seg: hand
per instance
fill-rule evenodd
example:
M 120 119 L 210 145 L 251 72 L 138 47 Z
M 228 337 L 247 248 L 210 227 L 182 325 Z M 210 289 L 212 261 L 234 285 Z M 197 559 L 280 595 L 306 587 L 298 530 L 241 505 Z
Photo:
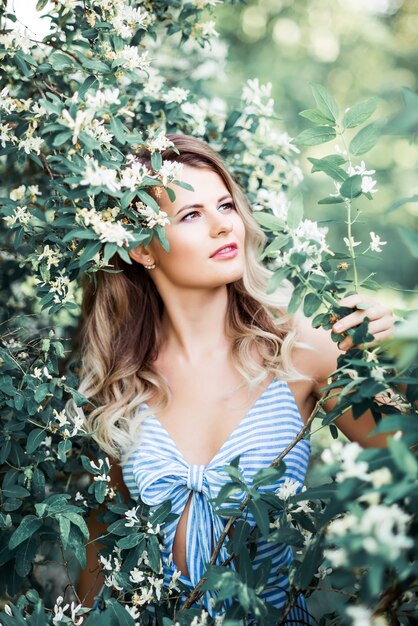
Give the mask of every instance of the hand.
M 367 309 L 358 309 L 340 319 L 332 326 L 332 330 L 336 333 L 340 334 L 359 325 L 366 317 L 370 320 L 368 328 L 369 332 L 374 336 L 374 340 L 369 344 L 372 345 L 392 337 L 395 320 L 391 310 L 377 302 L 356 294 L 342 299 L 338 304 L 341 306 L 355 309 L 358 305 L 368 305 Z M 345 351 L 353 347 L 353 342 L 351 336 L 347 336 L 337 344 L 340 350 Z

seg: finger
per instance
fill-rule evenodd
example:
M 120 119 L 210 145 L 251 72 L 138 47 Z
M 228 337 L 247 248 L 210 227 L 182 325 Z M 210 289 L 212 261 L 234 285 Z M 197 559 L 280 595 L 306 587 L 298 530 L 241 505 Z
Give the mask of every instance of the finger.
M 380 342 L 393 338 L 393 329 L 389 329 L 384 331 L 375 333 L 373 341 L 368 343 L 368 345 L 372 346 Z
M 362 303 L 366 304 L 366 303 L 370 302 L 365 297 L 358 294 L 352 294 L 354 295 L 347 296 L 340 300 L 339 303 L 340 306 L 344 306 L 346 307 L 353 308 L 359 304 Z
M 366 311 L 358 310 L 342 318 L 335 323 L 332 328 L 336 333 L 340 333 L 344 332 L 349 329 L 360 324 L 366 316 Z
M 375 336 L 379 333 L 387 331 L 390 332 L 393 330 L 393 318 L 390 316 L 386 316 L 371 322 L 368 327 L 368 331 Z

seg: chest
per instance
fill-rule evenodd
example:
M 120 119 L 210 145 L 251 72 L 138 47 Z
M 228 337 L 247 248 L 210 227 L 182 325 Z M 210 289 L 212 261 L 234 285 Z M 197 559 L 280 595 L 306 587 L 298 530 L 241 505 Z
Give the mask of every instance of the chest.
M 154 416 L 189 464 L 207 465 L 215 456 L 237 429 L 256 403 L 263 400 L 263 395 L 269 392 L 273 378 L 272 374 L 260 384 L 250 389 L 237 370 L 224 359 L 218 361 L 211 359 L 206 363 L 200 363 L 198 367 L 169 367 L 163 362 L 158 364 L 161 372 L 168 381 L 172 394 L 171 399 L 167 407 Z M 304 419 L 310 413 L 312 401 L 309 396 L 309 388 L 298 382 L 291 388 L 297 408 Z M 153 407 L 152 401 L 148 404 L 152 411 Z

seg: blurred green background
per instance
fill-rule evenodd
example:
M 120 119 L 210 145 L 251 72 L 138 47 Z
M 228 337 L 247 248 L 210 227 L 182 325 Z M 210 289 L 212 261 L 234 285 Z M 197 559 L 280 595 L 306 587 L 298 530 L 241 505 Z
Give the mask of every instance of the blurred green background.
M 234 104 L 246 79 L 257 77 L 263 82 L 271 82 L 281 126 L 293 137 L 310 125 L 298 115 L 299 111 L 315 106 L 309 84 L 318 81 L 333 93 L 342 110 L 374 94 L 381 99 L 376 116 L 391 116 L 403 106 L 402 87 L 418 93 L 418 0 L 249 0 L 235 4 L 219 5 L 216 11 L 216 28 L 229 47 L 226 76 L 218 78 L 211 87 L 215 95 L 221 95 Z M 354 228 L 355 239 L 368 242 L 370 230 L 375 232 L 388 242 L 382 253 L 360 260 L 363 273 L 375 272 L 375 280 L 382 286 L 393 304 L 404 302 L 409 307 L 417 303 L 418 281 L 418 260 L 399 233 L 399 226 L 416 233 L 418 229 L 418 203 L 410 202 L 392 212 L 387 210 L 395 200 L 418 193 L 417 167 L 418 163 L 418 99 L 416 99 L 417 116 L 405 135 L 385 135 L 373 150 L 365 156 L 367 168 L 376 170 L 378 192 L 370 202 L 363 198 L 357 205 L 362 213 Z M 320 174 L 311 175 L 307 156 L 320 157 L 330 153 L 331 144 L 302 150 L 300 163 L 305 175 L 304 190 L 306 216 L 320 222 L 343 217 L 341 205 L 318 206 L 317 200 L 333 192 L 332 183 Z M 346 234 L 343 223 L 330 225 L 329 239 L 333 249 L 345 251 L 342 237 Z

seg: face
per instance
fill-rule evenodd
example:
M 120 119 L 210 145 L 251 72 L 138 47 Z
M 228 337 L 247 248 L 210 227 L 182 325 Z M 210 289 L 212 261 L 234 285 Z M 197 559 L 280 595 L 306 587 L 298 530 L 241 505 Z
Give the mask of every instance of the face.
M 234 282 L 243 276 L 245 258 L 244 253 L 245 229 L 243 221 L 236 209 L 231 195 L 221 177 L 209 168 L 197 168 L 183 165 L 182 180 L 192 185 L 194 191 L 186 190 L 176 185 L 171 185 L 176 195 L 175 201 L 171 202 L 165 190 L 159 200 L 159 207 L 170 216 L 170 224 L 165 227 L 170 249 L 167 254 L 155 237 L 145 251 L 138 248 L 134 251 L 140 253 L 136 257 L 131 254 L 135 260 L 144 264 L 150 264 L 149 259 L 156 264 L 156 269 L 150 270 L 157 286 L 168 282 L 179 287 L 194 288 L 212 288 Z M 217 250 L 230 245 L 235 249 L 215 254 Z

